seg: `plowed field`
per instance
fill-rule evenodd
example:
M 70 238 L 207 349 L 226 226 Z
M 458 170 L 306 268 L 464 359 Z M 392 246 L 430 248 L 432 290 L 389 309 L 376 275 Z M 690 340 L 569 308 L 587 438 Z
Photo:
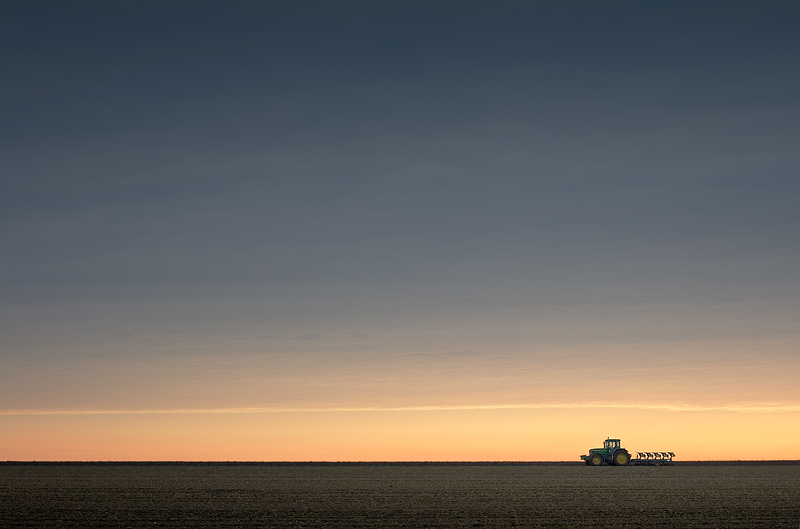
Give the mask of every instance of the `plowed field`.
M 0 466 L 0 527 L 274 527 L 278 528 L 321 527 L 335 528 L 400 527 L 458 528 L 467 527 L 672 528 L 798 528 L 800 524 L 800 466 L 692 466 L 646 467 L 524 466 L 112 466 L 11 466 Z

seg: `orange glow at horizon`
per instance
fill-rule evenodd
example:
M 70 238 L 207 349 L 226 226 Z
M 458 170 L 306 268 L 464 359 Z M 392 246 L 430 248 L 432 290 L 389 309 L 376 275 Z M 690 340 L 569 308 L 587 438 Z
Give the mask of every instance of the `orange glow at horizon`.
M 80 460 L 295 461 L 575 461 L 590 448 L 600 445 L 605 437 L 619 437 L 629 451 L 676 451 L 678 460 L 788 460 L 800 458 L 800 412 L 758 413 L 719 411 L 673 411 L 618 408 L 529 409 L 244 413 L 193 413 L 54 415 L 0 415 L 0 451 L 3 460 Z

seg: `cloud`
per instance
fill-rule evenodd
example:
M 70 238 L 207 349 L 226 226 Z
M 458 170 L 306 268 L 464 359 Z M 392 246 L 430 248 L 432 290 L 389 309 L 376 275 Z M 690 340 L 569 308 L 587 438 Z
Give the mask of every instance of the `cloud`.
M 242 414 L 265 413 L 331 413 L 354 412 L 417 412 L 489 410 L 538 409 L 622 409 L 679 412 L 720 412 L 743 413 L 791 413 L 800 412 L 800 404 L 768 404 L 701 406 L 682 404 L 612 403 L 583 403 L 533 404 L 509 404 L 487 405 L 389 407 L 346 407 L 268 408 L 255 407 L 251 408 L 161 409 L 118 410 L 108 409 L 62 410 L 55 409 L 43 410 L 0 410 L 0 416 L 37 415 L 136 415 L 159 414 Z

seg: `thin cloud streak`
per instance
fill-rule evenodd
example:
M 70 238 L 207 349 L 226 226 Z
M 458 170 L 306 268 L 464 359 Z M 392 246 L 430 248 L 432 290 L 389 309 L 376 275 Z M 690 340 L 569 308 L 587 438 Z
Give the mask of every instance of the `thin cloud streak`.
M 236 414 L 281 413 L 374 412 L 405 412 L 450 411 L 504 410 L 523 409 L 625 409 L 679 412 L 722 412 L 745 413 L 791 413 L 800 412 L 800 404 L 778 404 L 702 406 L 676 404 L 579 403 L 562 403 L 558 404 L 509 404 L 487 405 L 439 406 L 383 407 L 286 408 L 264 408 L 260 407 L 246 408 L 165 409 L 113 410 L 0 410 L 0 416 L 41 415 L 136 415 L 159 414 Z

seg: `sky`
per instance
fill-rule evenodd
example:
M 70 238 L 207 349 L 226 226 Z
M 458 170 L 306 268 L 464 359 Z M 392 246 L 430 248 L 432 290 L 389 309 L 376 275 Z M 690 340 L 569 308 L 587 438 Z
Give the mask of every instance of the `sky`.
M 800 445 L 800 43 L 798 2 L 75 2 L 5 2 L 0 9 L 0 430 L 0 460 L 574 460 L 607 437 L 619 437 L 630 450 L 674 450 L 682 459 L 799 459 Z

